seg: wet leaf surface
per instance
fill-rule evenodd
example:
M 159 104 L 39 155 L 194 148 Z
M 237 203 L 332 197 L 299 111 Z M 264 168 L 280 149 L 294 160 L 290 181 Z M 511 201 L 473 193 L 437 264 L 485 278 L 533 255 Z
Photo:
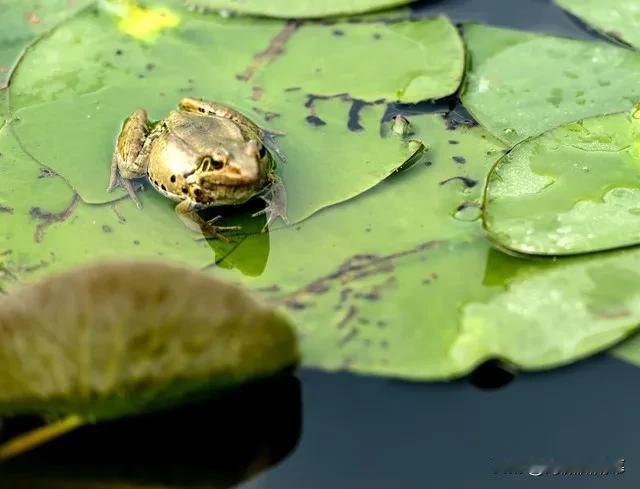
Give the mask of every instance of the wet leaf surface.
M 554 0 L 558 5 L 573 15 L 581 19 L 606 35 L 615 39 L 629 44 L 637 48 L 640 47 L 640 4 L 634 0 Z
M 243 290 L 196 270 L 159 261 L 147 262 L 120 261 L 93 265 L 50 277 L 39 283 L 23 287 L 0 298 L 0 372 L 0 411 L 4 416 L 22 413 L 74 415 L 88 421 L 120 417 L 170 405 L 273 374 L 297 363 L 296 337 L 284 317 L 254 300 Z
M 22 62 L 11 86 L 11 110 L 21 121 L 14 129 L 26 149 L 36 160 L 60 173 L 88 204 L 107 202 L 122 195 L 105 192 L 113 143 L 123 118 L 135 108 L 130 102 L 145 107 L 153 119 L 162 119 L 183 95 L 222 100 L 240 109 L 268 130 L 286 133 L 277 140 L 288 161 L 278 169 L 288 191 L 290 221 L 300 221 L 322 208 L 355 196 L 391 174 L 418 150 L 395 134 L 380 135 L 387 100 L 393 101 L 405 93 L 414 98 L 428 98 L 454 92 L 461 77 L 463 50 L 454 28 L 444 19 L 399 23 L 388 28 L 385 24 L 313 26 L 278 21 L 218 18 L 181 12 L 180 24 L 161 35 L 152 43 L 143 44 L 118 31 L 112 17 L 87 11 L 38 44 Z M 308 58 L 310 46 L 306 29 L 337 39 L 355 35 L 359 42 L 345 40 L 340 59 L 326 63 L 327 76 L 336 79 L 327 91 L 317 93 L 305 70 L 295 71 L 291 64 Z M 343 66 L 361 66 L 365 74 L 374 66 L 370 57 L 362 56 L 367 42 L 397 53 L 398 67 L 386 77 L 355 79 L 337 76 Z M 421 34 L 438 33 L 433 57 L 443 50 L 455 60 L 432 72 L 427 58 L 404 57 L 407 50 L 421 53 L 425 47 L 410 37 L 413 30 Z M 375 29 L 388 33 L 399 32 L 376 40 Z M 51 54 L 65 51 L 64 60 Z M 334 30 L 343 29 L 345 36 L 336 36 Z M 217 61 L 203 64 L 204 59 Z M 75 40 L 85 39 L 81 46 Z
M 26 48 L 40 35 L 50 30 L 63 21 L 93 2 L 89 0 L 80 0 L 72 2 L 65 0 L 48 0 L 44 2 L 38 1 L 0 0 L 0 12 L 2 12 L 2 27 L 0 31 L 0 89 L 4 88 L 15 65 Z
M 251 15 L 259 15 L 282 18 L 316 18 L 357 14 L 378 10 L 411 3 L 416 0 L 325 0 L 321 2 L 310 0 L 271 0 L 267 1 L 261 0 L 187 0 L 187 4 L 193 5 L 201 8 L 219 11 L 228 11 Z
M 472 24 L 467 24 L 463 32 L 470 54 L 470 69 L 462 96 L 464 105 L 482 125 L 503 141 L 513 144 L 564 124 L 593 116 L 626 110 L 640 99 L 640 89 L 637 79 L 640 68 L 640 54 L 627 49 L 600 42 L 588 42 Z
M 614 115 L 591 118 L 566 125 L 521 143 L 499 161 L 490 175 L 485 195 L 484 224 L 492 239 L 504 247 L 521 253 L 555 255 L 576 254 L 632 245 L 640 242 L 640 224 L 637 217 L 640 212 L 640 160 L 634 149 L 635 133 L 628 112 Z
M 624 275 L 627 294 L 609 293 L 618 272 L 634 266 L 638 253 L 563 262 L 533 261 L 507 256 L 492 248 L 484 238 L 478 222 L 482 182 L 491 164 L 502 153 L 502 146 L 479 127 L 447 131 L 439 116 L 417 116 L 410 118 L 418 135 L 428 135 L 433 144 L 425 160 L 354 200 L 326 210 L 295 227 L 271 233 L 269 256 L 261 277 L 244 277 L 242 282 L 275 304 L 280 304 L 292 314 L 300 334 L 305 365 L 417 379 L 441 379 L 464 375 L 488 358 L 503 358 L 525 369 L 545 368 L 567 363 L 608 347 L 634 330 L 640 310 L 640 292 L 634 284 L 634 272 Z M 239 247 L 249 250 L 259 248 L 250 235 Z M 309 243 L 323 252 L 322 260 L 308 251 Z M 233 271 L 227 271 L 228 277 L 238 277 Z

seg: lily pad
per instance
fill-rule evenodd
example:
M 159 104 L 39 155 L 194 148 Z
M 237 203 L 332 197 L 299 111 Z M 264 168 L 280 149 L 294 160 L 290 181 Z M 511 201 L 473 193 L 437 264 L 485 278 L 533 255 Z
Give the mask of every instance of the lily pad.
M 297 363 L 296 339 L 287 321 L 271 309 L 256 302 L 243 290 L 195 270 L 162 262 L 124 262 L 97 264 L 50 277 L 42 282 L 22 288 L 0 298 L 0 372 L 0 413 L 7 415 L 22 413 L 72 415 L 91 421 L 120 417 L 183 402 L 195 396 L 199 397 L 255 379 L 268 376 Z
M 21 122 L 14 130 L 30 155 L 65 178 L 86 203 L 104 203 L 120 197 L 122 193 L 110 194 L 105 191 L 113 142 L 122 121 L 138 104 L 147 108 L 152 118 L 161 119 L 185 95 L 221 100 L 238 108 L 267 129 L 286 133 L 277 140 L 288 161 L 278 169 L 288 191 L 290 221 L 300 221 L 322 208 L 348 199 L 377 184 L 422 149 L 393 134 L 382 136 L 380 122 L 386 110 L 386 100 L 427 98 L 455 92 L 461 75 L 463 50 L 454 28 L 445 19 L 421 20 L 387 27 L 384 23 L 311 26 L 272 20 L 227 19 L 183 13 L 178 26 L 165 31 L 152 42 L 142 43 L 119 31 L 113 19 L 104 13 L 86 12 L 73 19 L 37 45 L 20 64 L 11 87 L 11 111 Z M 306 29 L 331 38 L 355 36 L 359 41 L 344 42 L 340 59 L 325 61 L 327 77 L 336 80 L 328 85 L 331 95 L 315 92 L 317 87 L 303 68 L 296 72 L 291 63 L 309 67 L 310 50 L 321 60 L 323 44 L 310 44 Z M 374 61 L 363 53 L 367 45 L 378 46 L 399 64 L 395 69 L 357 79 L 339 75 L 344 66 L 370 74 Z M 424 47 L 411 36 L 431 34 L 440 36 L 432 53 L 447 52 L 447 67 L 431 71 L 432 60 L 422 55 Z M 376 39 L 376 29 L 389 35 Z M 331 34 L 337 29 L 343 29 L 344 36 Z M 64 51 L 64 58 L 53 55 Z
M 449 378 L 466 374 L 478 364 L 490 358 L 503 358 L 525 369 L 547 368 L 573 361 L 606 348 L 632 332 L 640 319 L 640 291 L 634 269 L 640 253 L 560 262 L 528 260 L 505 255 L 492 248 L 483 237 L 478 221 L 482 182 L 492 162 L 502 154 L 502 147 L 480 127 L 446 130 L 439 116 L 417 116 L 410 118 L 417 135 L 433 142 L 428 158 L 355 199 L 324 211 L 295 227 L 270 233 L 270 254 L 261 277 L 239 277 L 234 271 L 211 270 L 240 281 L 290 312 L 300 334 L 303 364 L 331 370 L 345 369 L 365 373 L 425 380 Z M 612 294 L 611 287 L 622 270 L 626 294 Z M 250 251 L 253 237 L 249 236 L 240 247 Z M 309 253 L 310 244 L 322 254 Z
M 482 125 L 503 141 L 513 144 L 564 124 L 593 116 L 626 110 L 640 99 L 640 86 L 637 81 L 640 70 L 640 53 L 601 42 L 588 42 L 485 26 L 470 24 L 464 27 L 464 35 L 470 54 L 470 68 L 462 97 L 464 105 Z
M 251 15 L 256 15 L 281 18 L 316 18 L 358 14 L 408 4 L 416 0 L 325 0 L 320 2 L 312 0 L 187 0 L 187 4 L 218 11 L 228 11 Z
M 490 174 L 485 194 L 484 213 L 484 225 L 491 237 L 502 246 L 514 251 L 531 254 L 565 255 L 615 248 L 640 243 L 640 160 L 634 150 L 634 126 L 627 113 L 592 118 L 566 125 L 521 143 L 499 161 Z
M 581 19 L 606 35 L 618 40 L 629 44 L 637 48 L 640 48 L 640 4 L 634 0 L 555 0 L 558 5 L 573 15 Z
M 40 35 L 47 32 L 60 23 L 93 2 L 89 0 L 79 0 L 71 2 L 67 0 L 48 0 L 44 2 L 33 0 L 26 1 L 20 0 L 0 0 L 0 12 L 2 12 L 2 27 L 0 31 L 0 89 L 4 88 L 8 82 L 10 75 L 18 60 L 28 46 Z
M 455 92 L 460 84 L 464 71 L 464 47 L 457 30 L 447 18 L 439 17 L 434 19 L 410 20 L 388 23 L 378 22 L 358 24 L 338 23 L 329 26 L 318 24 L 305 24 L 287 45 L 287 54 L 275 60 L 262 76 L 257 77 L 267 95 L 276 94 L 284 87 L 303 87 L 306 92 L 319 96 L 335 96 L 346 92 L 350 96 L 373 102 L 380 99 L 413 103 L 428 99 L 443 98 Z M 380 59 L 385 59 L 384 71 L 380 69 Z

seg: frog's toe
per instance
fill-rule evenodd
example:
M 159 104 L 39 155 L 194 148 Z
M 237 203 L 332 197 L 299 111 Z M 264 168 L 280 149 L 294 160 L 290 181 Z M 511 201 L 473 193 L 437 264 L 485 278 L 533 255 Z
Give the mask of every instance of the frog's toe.
M 200 227 L 201 231 L 206 238 L 219 239 L 225 242 L 229 242 L 233 241 L 224 233 L 231 231 L 237 231 L 241 230 L 241 226 L 218 226 L 213 224 L 223 217 L 221 216 L 217 216 L 203 223 L 202 223 Z

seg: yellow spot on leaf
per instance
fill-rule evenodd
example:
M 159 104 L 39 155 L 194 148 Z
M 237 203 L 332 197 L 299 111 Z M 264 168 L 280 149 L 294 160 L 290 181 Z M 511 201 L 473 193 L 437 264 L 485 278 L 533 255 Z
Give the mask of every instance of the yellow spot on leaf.
M 118 25 L 120 29 L 135 38 L 147 41 L 153 40 L 162 30 L 178 26 L 180 18 L 170 10 L 166 8 L 144 8 L 132 2 L 127 3 L 121 14 L 121 18 Z

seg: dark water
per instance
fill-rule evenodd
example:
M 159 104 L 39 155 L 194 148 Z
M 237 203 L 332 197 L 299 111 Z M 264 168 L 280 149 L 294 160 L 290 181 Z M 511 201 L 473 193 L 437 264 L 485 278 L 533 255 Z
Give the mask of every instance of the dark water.
M 638 369 L 604 354 L 577 364 L 549 372 L 515 375 L 488 365 L 473 376 L 473 383 L 496 389 L 480 389 L 467 380 L 434 384 L 416 384 L 344 374 L 332 374 L 303 370 L 297 378 L 286 377 L 223 397 L 222 402 L 203 403 L 183 409 L 132 420 L 123 420 L 82 430 L 0 470 L 0 489 L 137 488 L 141 489 L 239 487 L 246 489 L 356 489 L 499 488 L 503 487 L 622 488 L 640 487 L 640 394 Z M 469 20 L 584 39 L 598 38 L 547 0 L 442 0 L 419 3 L 415 10 L 428 14 L 447 13 L 456 23 Z M 585 472 L 609 470 L 610 475 L 528 475 L 543 470 L 543 466 L 554 466 L 561 471 Z M 21 419 L 8 429 L 28 427 L 31 420 Z M 119 485 L 117 481 L 133 481 L 135 485 Z M 622 458 L 626 471 L 618 474 Z M 523 474 L 506 474 L 521 469 Z

